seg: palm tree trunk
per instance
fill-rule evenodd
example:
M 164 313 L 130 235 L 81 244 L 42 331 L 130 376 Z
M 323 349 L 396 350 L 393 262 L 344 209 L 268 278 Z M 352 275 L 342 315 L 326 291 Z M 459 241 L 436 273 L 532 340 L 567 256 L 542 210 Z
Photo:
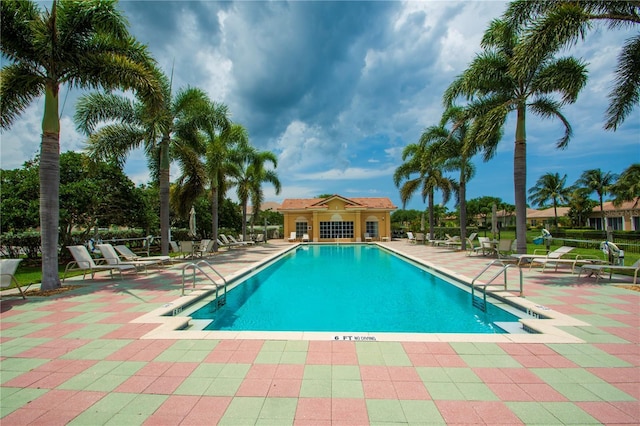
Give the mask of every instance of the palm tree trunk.
M 50 290 L 60 287 L 60 282 L 58 274 L 59 202 L 60 164 L 60 155 L 59 134 L 60 130 L 58 110 L 58 88 L 47 85 L 45 92 L 45 106 L 42 127 L 42 136 L 39 172 L 40 190 L 40 204 L 39 208 L 40 216 L 42 254 L 42 275 L 41 290 Z
M 429 225 L 430 239 L 435 239 L 435 235 L 434 234 L 435 230 L 435 226 L 434 197 L 434 192 L 430 190 L 428 197 L 429 220 Z
M 459 192 L 460 226 L 461 250 L 466 251 L 466 217 L 467 219 L 466 210 L 466 186 L 465 175 L 466 171 L 464 167 L 461 167 Z
M 526 105 L 520 104 L 517 110 L 517 118 L 514 153 L 514 195 L 516 210 L 517 253 L 521 254 L 525 254 L 527 250 L 526 239 L 527 222 L 526 211 L 526 126 L 525 128 Z
M 218 252 L 218 244 L 217 240 L 218 238 L 219 208 L 218 191 L 216 185 L 212 184 L 211 188 L 212 206 L 212 232 L 213 248 L 214 252 Z
M 247 201 L 246 199 L 242 201 L 242 236 L 244 241 L 246 241 L 246 227 L 247 207 Z
M 168 255 L 169 251 L 169 230 L 170 222 L 169 199 L 170 176 L 169 163 L 169 136 L 164 135 L 160 144 L 160 165 L 159 169 L 160 213 L 161 241 L 161 249 L 162 255 Z

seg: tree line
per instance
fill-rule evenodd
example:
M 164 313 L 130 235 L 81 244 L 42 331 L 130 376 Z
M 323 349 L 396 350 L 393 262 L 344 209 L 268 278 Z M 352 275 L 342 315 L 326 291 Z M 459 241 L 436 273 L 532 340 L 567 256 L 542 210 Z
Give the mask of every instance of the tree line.
M 209 99 L 202 89 L 188 87 L 174 91 L 170 80 L 159 67 L 145 45 L 134 38 L 115 0 L 53 0 L 50 8 L 43 10 L 34 0 L 3 0 L 0 4 L 1 27 L 0 50 L 5 61 L 0 76 L 0 128 L 7 130 L 36 99 L 44 97 L 44 108 L 38 171 L 39 203 L 38 207 L 42 252 L 42 290 L 49 290 L 60 286 L 58 275 L 60 228 L 61 173 L 59 105 L 60 86 L 65 85 L 83 90 L 103 90 L 81 96 L 74 118 L 77 128 L 88 136 L 88 152 L 93 159 L 107 159 L 117 165 L 123 164 L 130 150 L 143 146 L 159 195 L 159 212 L 162 255 L 169 253 L 170 201 L 183 214 L 191 208 L 191 203 L 206 191 L 212 199 L 212 234 L 217 237 L 218 205 L 230 188 L 236 187 L 245 219 L 248 201 L 259 209 L 263 196 L 261 185 L 266 182 L 273 184 L 279 194 L 280 184 L 276 173 L 277 159 L 271 152 L 262 152 L 251 146 L 245 128 L 231 121 L 227 107 Z M 172 161 L 178 161 L 182 174 L 174 189 L 170 191 L 169 168 Z M 118 95 L 117 91 L 132 92 L 134 99 Z M 246 220 L 241 231 L 246 235 Z
M 443 94 L 444 111 L 438 123 L 427 127 L 418 141 L 405 147 L 402 156 L 403 162 L 394 173 L 394 182 L 399 189 L 403 206 L 417 192 L 424 202 L 428 200 L 430 234 L 434 231 L 434 192 L 440 191 L 445 205 L 454 195 L 459 209 L 462 246 L 465 250 L 467 216 L 466 199 L 466 184 L 474 175 L 473 157 L 480 154 L 485 162 L 493 158 L 503 134 L 508 115 L 516 113 L 515 127 L 513 177 L 517 237 L 526 235 L 527 186 L 526 179 L 526 116 L 531 113 L 543 119 L 556 118 L 563 124 L 564 132 L 555 143 L 558 149 L 566 148 L 572 136 L 572 127 L 562 111 L 564 106 L 575 102 L 579 93 L 587 83 L 587 70 L 584 61 L 571 57 L 555 57 L 559 49 L 577 44 L 597 22 L 606 23 L 610 29 L 635 28 L 640 22 L 640 7 L 636 1 L 598 1 L 582 2 L 517 0 L 510 3 L 502 17 L 491 21 L 481 40 L 482 50 L 469 65 L 449 86 Z M 619 54 L 608 107 L 605 113 L 604 129 L 616 131 L 640 101 L 640 34 L 626 40 Z M 622 174 L 629 184 L 617 193 L 621 200 L 640 200 L 636 164 Z M 517 253 L 526 253 L 526 238 L 517 238 Z M 457 180 L 446 173 L 458 171 Z M 538 188 L 533 190 L 533 200 L 537 199 Z

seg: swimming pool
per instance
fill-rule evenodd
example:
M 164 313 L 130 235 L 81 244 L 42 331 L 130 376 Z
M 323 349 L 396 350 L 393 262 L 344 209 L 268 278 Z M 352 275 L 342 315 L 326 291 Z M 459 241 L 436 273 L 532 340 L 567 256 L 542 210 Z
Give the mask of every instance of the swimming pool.
M 518 322 L 518 316 L 490 304 L 485 312 L 473 307 L 469 292 L 441 276 L 418 266 L 374 245 L 303 245 L 290 252 L 272 264 L 249 277 L 229 291 L 225 305 L 217 309 L 211 298 L 182 312 L 198 322 L 209 321 L 204 330 L 283 331 L 388 332 L 415 333 L 502 333 L 496 322 Z

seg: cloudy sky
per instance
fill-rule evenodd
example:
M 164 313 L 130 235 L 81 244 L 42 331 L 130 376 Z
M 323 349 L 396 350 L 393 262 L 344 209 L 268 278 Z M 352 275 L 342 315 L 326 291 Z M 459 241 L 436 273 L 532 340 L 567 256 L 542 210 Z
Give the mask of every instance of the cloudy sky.
M 205 90 L 213 100 L 227 104 L 234 120 L 248 129 L 253 146 L 276 153 L 279 159 L 277 170 L 283 188 L 278 196 L 269 185 L 264 188 L 267 201 L 308 197 L 333 192 L 348 197 L 389 197 L 398 207 L 402 206 L 391 176 L 401 162 L 401 151 L 408 143 L 417 142 L 423 129 L 438 122 L 442 113 L 441 98 L 445 89 L 479 51 L 480 39 L 489 22 L 503 13 L 507 3 L 495 1 L 359 1 L 349 2 L 297 1 L 293 2 L 123 1 L 119 3 L 136 37 L 148 46 L 167 75 L 173 70 L 174 89 L 195 86 Z M 640 108 L 636 108 L 618 132 L 603 132 L 604 113 L 619 48 L 632 31 L 610 31 L 596 25 L 586 39 L 567 52 L 589 63 L 589 82 L 576 103 L 564 110 L 575 131 L 568 149 L 557 151 L 554 144 L 564 130 L 558 121 L 542 121 L 529 114 L 527 128 L 528 154 L 527 186 L 532 187 L 541 175 L 548 172 L 566 174 L 571 185 L 584 170 L 595 168 L 618 173 L 640 159 Z M 515 123 L 512 117 L 507 124 L 497 156 L 487 163 L 476 157 L 477 174 L 468 185 L 467 199 L 488 195 L 513 203 L 513 146 Z M 33 104 L 2 138 L 0 166 L 5 169 L 18 168 L 39 151 L 43 105 L 41 100 Z M 84 139 L 75 129 L 72 120 L 77 93 L 61 90 L 61 150 L 82 150 Z M 132 152 L 124 170 L 137 184 L 149 181 L 145 158 L 140 152 Z M 425 205 L 417 193 L 406 208 L 424 209 Z M 174 166 L 171 178 L 179 174 Z

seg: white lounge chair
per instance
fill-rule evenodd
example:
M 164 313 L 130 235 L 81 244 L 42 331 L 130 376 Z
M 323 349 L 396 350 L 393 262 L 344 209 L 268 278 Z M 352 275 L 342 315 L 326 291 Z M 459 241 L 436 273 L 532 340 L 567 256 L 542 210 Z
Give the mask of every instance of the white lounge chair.
M 512 254 L 511 256 L 518 259 L 518 267 L 524 262 L 531 262 L 532 259 L 559 259 L 566 255 L 574 249 L 574 247 L 568 246 L 562 246 L 544 255 L 543 256 L 542 252 L 546 252 L 546 249 L 535 249 L 533 253 L 525 254 Z
M 412 232 L 407 232 L 408 242 L 411 243 L 415 244 L 416 243 L 416 239 Z
M 246 246 L 246 244 L 237 241 L 235 242 L 229 240 L 226 235 L 222 234 L 219 235 L 219 236 L 226 246 L 231 247 L 239 247 Z
M 254 245 L 255 243 L 254 241 L 250 241 L 238 240 L 234 237 L 230 235 L 229 234 L 228 238 L 231 242 L 232 243 L 239 245 Z
M 117 245 L 113 247 L 125 260 L 130 261 L 157 261 L 163 263 L 172 261 L 170 256 L 148 256 L 142 257 L 133 252 L 130 248 L 125 245 Z
M 303 242 L 307 242 L 308 244 L 309 240 L 309 235 L 307 234 L 303 234 L 301 241 Z
M 122 275 L 122 271 L 134 271 L 137 275 L 137 269 L 135 266 L 127 264 L 112 265 L 98 264 L 91 256 L 85 246 L 81 245 L 74 246 L 67 246 L 74 259 L 65 268 L 62 281 L 64 282 L 67 272 L 77 270 L 81 270 L 83 273 L 83 280 L 88 272 L 90 272 L 92 280 L 97 271 L 109 271 L 112 279 L 113 277 L 113 270 L 118 271 L 118 273 Z
M 638 274 L 640 270 L 640 258 L 633 265 L 627 266 L 620 265 L 602 264 L 589 264 L 581 266 L 578 277 L 584 272 L 594 274 L 596 275 L 596 282 L 598 282 L 602 274 L 607 270 L 609 271 L 609 279 L 611 279 L 614 271 L 634 271 L 634 279 L 633 284 L 636 285 L 637 281 Z
M 296 236 L 296 232 L 292 232 L 291 231 L 290 236 L 288 239 L 289 242 L 295 242 L 297 240 Z
M 22 259 L 0 259 L 0 288 L 7 288 L 14 282 L 24 300 L 26 297 L 19 283 L 15 277 L 15 273 Z
M 111 244 L 97 244 L 96 247 L 101 253 L 107 264 L 111 266 L 126 265 L 130 265 L 136 268 L 144 269 L 145 273 L 147 273 L 147 266 L 158 265 L 161 263 L 161 261 L 145 261 L 141 260 L 131 261 L 125 261 L 121 259 L 116 251 Z
M 365 243 L 366 242 L 372 242 L 372 238 L 369 233 L 365 233 L 364 236 Z M 303 242 L 304 240 L 304 235 L 303 237 Z M 308 238 L 308 236 L 306 233 L 305 236 L 306 234 Z

